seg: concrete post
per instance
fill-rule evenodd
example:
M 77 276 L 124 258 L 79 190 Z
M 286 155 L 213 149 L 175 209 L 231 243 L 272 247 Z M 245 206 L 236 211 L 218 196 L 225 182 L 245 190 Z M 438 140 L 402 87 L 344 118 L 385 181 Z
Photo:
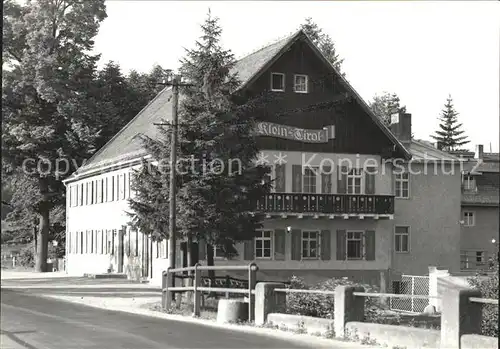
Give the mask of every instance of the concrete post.
M 481 297 L 480 291 L 471 289 L 449 288 L 446 292 L 442 300 L 441 329 L 441 348 L 460 348 L 460 339 L 463 334 L 481 334 L 481 329 L 482 305 L 479 303 L 470 302 L 468 297 Z
M 436 267 L 432 266 L 429 266 L 429 297 L 440 297 L 440 293 L 443 293 L 439 286 L 440 281 L 439 280 L 440 278 L 450 276 L 448 270 L 440 270 Z M 441 312 L 442 305 L 440 298 L 429 298 L 429 304 L 434 306 L 437 312 Z
M 254 303 L 255 305 L 255 295 L 251 292 L 255 290 L 256 282 L 257 284 L 256 280 L 258 268 L 256 264 L 252 262 L 249 266 L 248 277 L 248 319 L 250 323 L 254 320 L 255 308 Z
M 354 296 L 353 292 L 365 292 L 365 288 L 358 286 L 337 286 L 335 290 L 334 313 L 335 336 L 338 338 L 345 338 L 345 326 L 347 322 L 353 322 L 351 321 L 362 322 L 364 319 L 364 309 L 365 297 L 361 296 Z
M 284 283 L 258 282 L 255 288 L 255 325 L 262 325 L 266 323 L 268 314 L 276 312 L 285 312 L 286 306 L 286 292 L 275 292 L 274 289 L 285 289 Z
M 200 300 L 201 298 L 200 291 L 198 291 L 198 288 L 201 284 L 201 274 L 199 269 L 198 268 L 200 264 L 196 263 L 194 266 L 194 281 L 193 288 L 194 286 L 193 295 L 193 300 L 194 316 L 199 318 L 200 314 Z

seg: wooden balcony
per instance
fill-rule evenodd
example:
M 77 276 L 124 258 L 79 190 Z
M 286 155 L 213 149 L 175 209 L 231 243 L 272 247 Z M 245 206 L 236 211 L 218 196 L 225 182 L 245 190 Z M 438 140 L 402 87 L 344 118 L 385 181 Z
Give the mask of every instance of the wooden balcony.
M 339 194 L 313 194 L 291 193 L 270 193 L 263 199 L 258 201 L 257 206 L 257 211 L 268 213 L 278 213 L 315 214 L 330 215 L 334 214 L 343 215 L 365 215 L 369 216 L 382 215 L 388 216 L 394 214 L 394 196 L 390 195 L 361 195 Z

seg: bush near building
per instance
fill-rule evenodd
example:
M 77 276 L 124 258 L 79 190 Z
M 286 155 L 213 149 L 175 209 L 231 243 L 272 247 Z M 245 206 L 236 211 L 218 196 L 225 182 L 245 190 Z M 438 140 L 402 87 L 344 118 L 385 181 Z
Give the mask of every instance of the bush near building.
M 309 316 L 330 319 L 334 319 L 334 296 L 332 295 L 297 293 L 289 293 L 287 300 L 287 313 L 291 314 Z M 337 286 L 361 286 L 365 288 L 365 292 L 378 292 L 378 288 L 370 285 L 357 283 L 345 278 L 334 278 L 323 281 L 311 286 L 306 284 L 303 279 L 293 276 L 290 281 L 290 289 L 306 289 L 315 290 L 334 291 Z M 377 318 L 381 316 L 384 311 L 389 310 L 387 306 L 381 302 L 380 298 L 371 298 L 367 297 L 365 300 L 365 320 L 371 322 L 378 322 Z
M 483 297 L 485 298 L 498 299 L 499 285 L 499 277 L 497 272 L 494 276 L 486 277 L 477 276 L 468 280 L 471 286 L 481 291 Z M 481 326 L 483 335 L 497 337 L 499 333 L 498 314 L 499 310 L 497 305 L 492 305 L 484 304 L 482 311 L 482 322 Z

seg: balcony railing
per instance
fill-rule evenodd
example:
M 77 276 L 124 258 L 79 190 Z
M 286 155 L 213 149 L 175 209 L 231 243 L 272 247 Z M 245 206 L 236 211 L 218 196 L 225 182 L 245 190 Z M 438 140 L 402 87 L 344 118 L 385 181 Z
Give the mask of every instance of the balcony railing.
M 394 196 L 388 195 L 360 195 L 338 194 L 313 194 L 291 193 L 270 193 L 257 203 L 257 209 L 262 212 L 303 213 L 345 214 L 394 214 Z

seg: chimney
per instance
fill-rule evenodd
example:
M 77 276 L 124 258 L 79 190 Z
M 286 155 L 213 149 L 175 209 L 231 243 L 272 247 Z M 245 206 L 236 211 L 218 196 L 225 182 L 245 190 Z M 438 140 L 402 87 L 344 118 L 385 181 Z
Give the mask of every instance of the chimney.
M 483 146 L 484 145 L 480 144 L 476 146 L 475 158 L 478 159 L 483 159 L 484 152 L 483 150 Z
M 391 117 L 391 122 L 390 129 L 398 139 L 400 141 L 403 143 L 409 143 L 411 140 L 411 114 L 403 112 L 400 113 Z
M 399 134 L 400 141 L 409 143 L 411 140 L 411 133 L 412 135 L 411 126 L 411 114 L 409 113 L 400 113 L 399 121 L 400 127 L 399 126 L 400 136 Z

